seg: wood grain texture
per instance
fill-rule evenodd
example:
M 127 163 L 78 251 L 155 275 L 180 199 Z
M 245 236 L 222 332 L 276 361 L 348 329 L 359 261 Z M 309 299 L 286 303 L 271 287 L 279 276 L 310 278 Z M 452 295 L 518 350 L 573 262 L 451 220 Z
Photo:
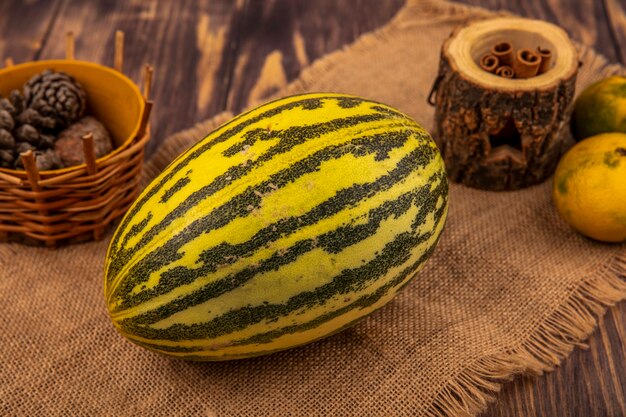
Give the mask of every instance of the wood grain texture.
M 124 71 L 137 82 L 141 81 L 141 69 L 146 62 L 155 66 L 152 96 L 156 102 L 151 123 L 153 138 L 148 151 L 152 151 L 169 135 L 226 109 L 238 112 L 251 100 L 266 96 L 296 77 L 304 67 L 323 55 L 347 45 L 364 33 L 387 23 L 402 5 L 405 0 L 273 0 L 269 1 L 253 0 L 95 0 L 87 2 L 76 0 L 1 0 L 0 5 L 0 55 L 11 56 L 18 62 L 39 58 L 55 58 L 64 56 L 64 34 L 71 29 L 76 35 L 76 57 L 113 65 L 113 36 L 117 29 L 124 30 L 126 42 Z M 626 302 L 609 311 L 588 342 L 589 350 L 576 349 L 557 370 L 537 378 L 519 377 L 504 386 L 496 402 L 489 407 L 486 416 L 563 416 L 626 416 Z M 484 7 L 492 10 L 505 9 L 524 16 L 549 20 L 566 28 L 573 38 L 592 46 L 612 61 L 626 63 L 626 6 L 623 0 L 527 0 L 523 2 L 511 0 L 459 0 L 463 3 Z
M 562 0 L 535 0 L 523 1 L 501 0 L 457 0 L 461 3 L 482 7 L 492 10 L 506 10 L 527 17 L 546 20 L 557 24 L 566 29 L 572 38 L 587 45 L 591 46 L 611 61 L 624 63 L 624 55 L 621 51 L 626 49 L 626 24 L 618 17 L 613 17 L 613 13 L 617 14 L 620 9 L 624 9 L 624 0 L 578 0 L 574 1 Z M 622 38 L 621 48 L 614 42 Z
M 513 416 L 536 417 L 546 416 L 563 417 L 619 417 L 626 416 L 626 303 L 621 303 L 609 310 L 587 342 L 589 349 L 575 349 L 569 357 L 555 371 L 539 377 L 518 377 L 504 386 L 498 397 L 498 401 L 490 405 L 482 417 L 509 417 Z
M 61 0 L 37 0 L 33 1 L 3 0 L 0 4 L 0 54 L 3 63 L 5 58 L 12 57 L 14 61 L 18 63 L 38 58 L 49 36 L 49 31 L 57 17 L 62 4 Z
M 241 29 L 236 39 L 238 46 L 238 55 L 229 96 L 227 108 L 236 112 L 241 111 L 248 103 L 268 96 L 298 76 L 301 70 L 316 59 L 353 41 L 361 34 L 372 30 L 390 20 L 404 3 L 404 0 L 389 0 L 382 2 L 370 0 L 355 0 L 338 2 L 334 0 L 274 0 L 266 1 L 252 0 L 246 2 L 246 6 L 241 11 Z
M 622 63 L 626 63 L 626 2 L 623 0 L 603 0 L 603 4 L 607 19 L 610 32 L 612 38 L 612 42 L 616 49 L 617 60 Z
M 201 1 L 185 0 L 116 1 L 100 0 L 95 1 L 65 0 L 51 29 L 46 44 L 41 53 L 41 59 L 64 57 L 64 37 L 67 31 L 73 31 L 76 37 L 76 58 L 100 63 L 112 66 L 114 59 L 114 39 L 116 30 L 125 31 L 124 73 L 136 82 L 141 84 L 144 65 L 150 63 L 155 69 L 151 96 L 156 104 L 152 114 L 151 123 L 153 139 L 148 145 L 147 154 L 153 152 L 160 140 L 199 121 L 212 116 L 223 110 L 223 97 L 227 96 L 228 81 L 233 63 L 233 50 L 226 41 L 229 31 L 237 28 L 232 19 L 237 18 L 236 10 L 242 4 L 226 0 Z

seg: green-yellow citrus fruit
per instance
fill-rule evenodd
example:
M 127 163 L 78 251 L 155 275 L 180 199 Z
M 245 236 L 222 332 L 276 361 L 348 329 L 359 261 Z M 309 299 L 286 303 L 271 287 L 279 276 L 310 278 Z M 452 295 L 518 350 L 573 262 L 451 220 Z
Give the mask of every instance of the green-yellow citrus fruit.
M 626 133 L 626 77 L 614 76 L 599 81 L 586 88 L 576 100 L 572 120 L 572 131 L 576 140 L 580 141 L 585 138 L 602 133 L 613 132 L 619 132 Z
M 563 218 L 574 228 L 588 237 L 605 242 L 626 242 L 626 134 L 618 133 L 608 133 L 594 136 L 578 143 L 567 152 L 560 161 L 555 172 L 553 187 L 553 198 L 557 209 Z

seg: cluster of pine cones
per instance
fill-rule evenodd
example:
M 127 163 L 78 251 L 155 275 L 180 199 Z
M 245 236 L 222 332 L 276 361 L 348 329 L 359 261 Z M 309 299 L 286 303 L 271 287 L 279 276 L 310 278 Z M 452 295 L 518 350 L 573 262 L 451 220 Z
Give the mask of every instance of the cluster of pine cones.
M 29 150 L 34 152 L 38 170 L 44 170 L 63 168 L 62 161 L 54 150 L 55 141 L 60 132 L 78 120 L 84 115 L 86 107 L 86 94 L 81 85 L 70 76 L 64 73 L 47 70 L 29 79 L 23 87 L 23 91 L 12 90 L 8 98 L 0 97 L 0 167 L 15 169 L 24 169 L 19 154 Z

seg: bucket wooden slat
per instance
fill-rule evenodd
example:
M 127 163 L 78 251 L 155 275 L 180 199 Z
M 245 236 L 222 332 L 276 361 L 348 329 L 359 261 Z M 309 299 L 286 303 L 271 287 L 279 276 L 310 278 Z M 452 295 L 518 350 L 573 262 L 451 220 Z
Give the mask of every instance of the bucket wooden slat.
M 71 218 L 71 213 L 62 213 L 51 215 L 47 215 L 45 216 L 34 213 L 27 212 L 21 211 L 17 211 L 14 215 L 10 220 L 15 220 L 15 217 L 28 221 L 38 222 L 46 224 L 59 222 Z
M 11 183 L 0 178 L 0 239 L 13 240 L 17 236 L 22 235 L 35 242 L 40 242 L 51 247 L 61 242 L 79 238 L 86 239 L 101 239 L 109 224 L 126 212 L 140 191 L 140 176 L 143 160 L 143 149 L 149 138 L 149 131 L 139 140 L 129 143 L 127 149 L 115 155 L 115 163 L 99 165 L 95 174 L 89 176 L 85 168 L 55 177 L 37 180 L 39 191 L 33 191 L 29 181 L 20 180 L 21 185 Z

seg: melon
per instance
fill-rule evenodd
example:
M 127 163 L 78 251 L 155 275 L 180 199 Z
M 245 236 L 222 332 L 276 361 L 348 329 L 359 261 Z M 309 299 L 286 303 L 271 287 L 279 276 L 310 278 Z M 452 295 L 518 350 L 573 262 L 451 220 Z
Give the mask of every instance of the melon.
M 410 117 L 387 105 L 353 96 L 317 93 L 287 97 L 260 106 L 225 123 L 178 157 L 139 196 L 116 229 L 106 254 L 104 292 L 109 314 L 116 329 L 131 342 L 159 353 L 190 360 L 226 360 L 266 354 L 312 342 L 346 328 L 389 302 L 418 272 L 435 248 L 445 224 L 448 205 L 448 184 L 442 159 L 432 137 Z

